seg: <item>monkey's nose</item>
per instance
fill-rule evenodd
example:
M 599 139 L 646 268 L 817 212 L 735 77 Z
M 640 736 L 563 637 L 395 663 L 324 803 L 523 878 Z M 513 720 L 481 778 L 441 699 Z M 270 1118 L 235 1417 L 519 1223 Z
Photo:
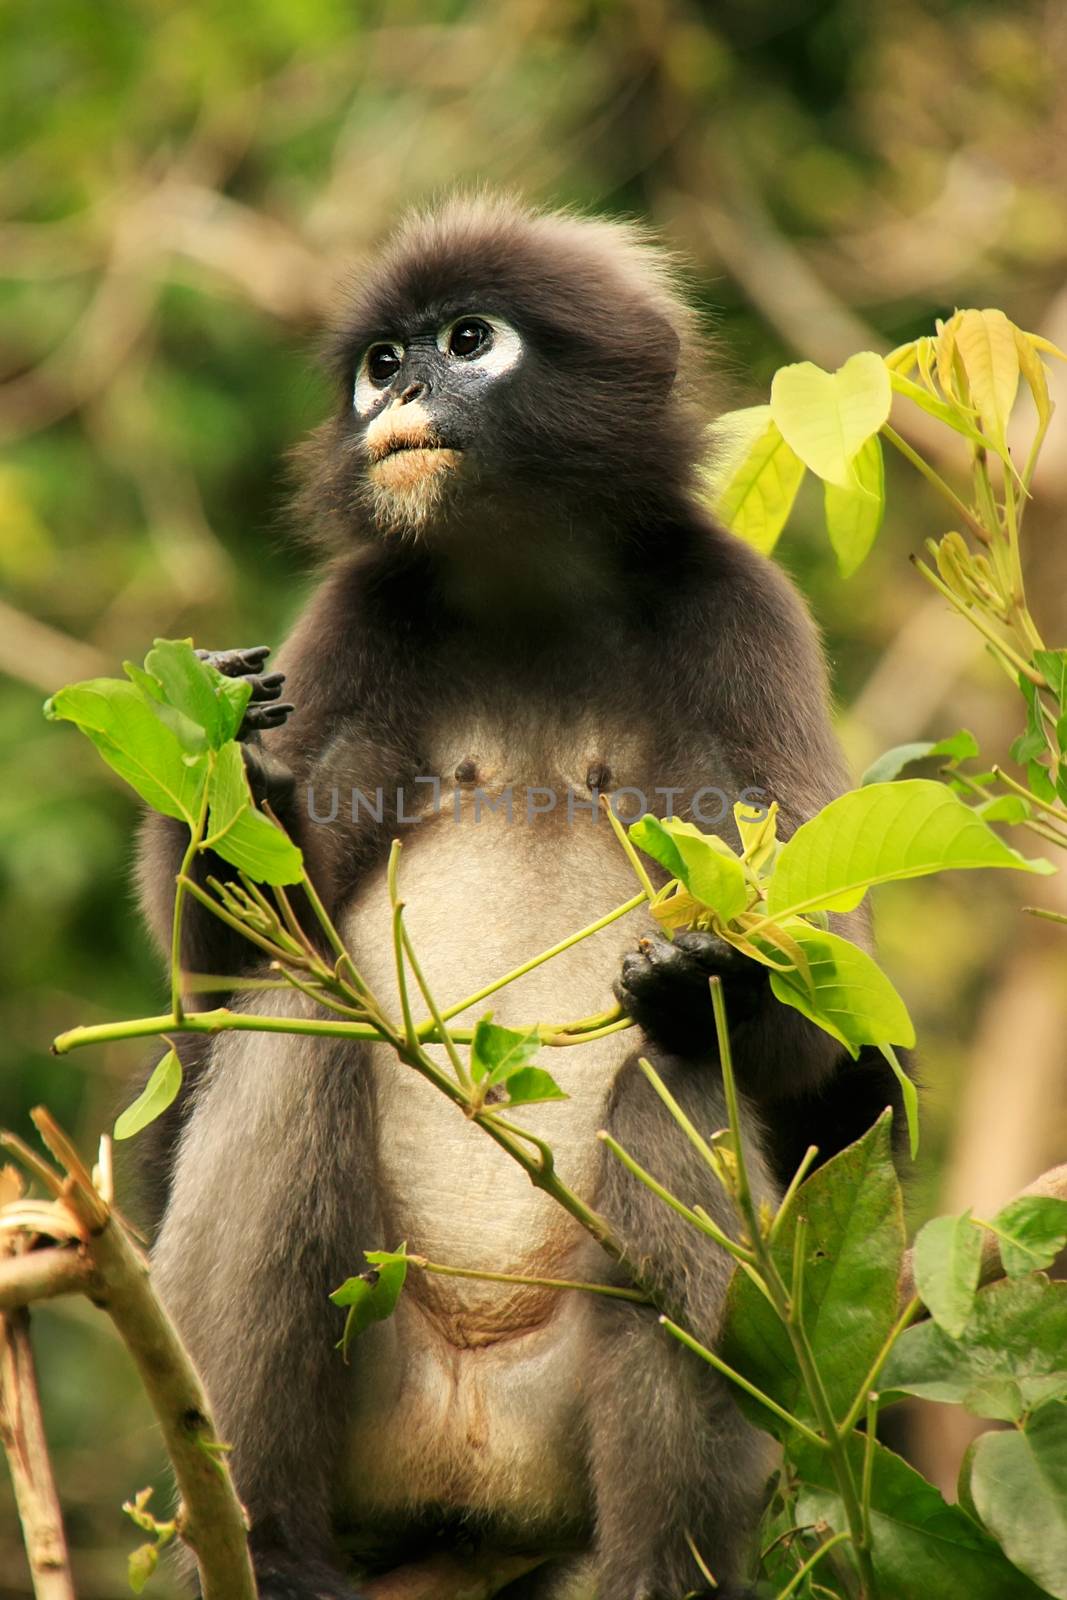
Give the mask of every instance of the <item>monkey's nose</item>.
M 421 399 L 429 392 L 429 385 L 421 380 L 408 385 L 397 398 L 397 404 L 402 405 Z

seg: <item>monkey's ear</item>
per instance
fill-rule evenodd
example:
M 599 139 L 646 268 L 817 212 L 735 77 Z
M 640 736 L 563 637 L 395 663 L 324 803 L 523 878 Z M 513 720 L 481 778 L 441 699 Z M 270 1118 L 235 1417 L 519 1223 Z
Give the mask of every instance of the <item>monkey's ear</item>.
M 654 336 L 648 343 L 645 350 L 646 369 L 658 399 L 665 399 L 673 387 L 678 374 L 681 354 L 681 340 L 677 331 L 666 319 L 658 319 Z

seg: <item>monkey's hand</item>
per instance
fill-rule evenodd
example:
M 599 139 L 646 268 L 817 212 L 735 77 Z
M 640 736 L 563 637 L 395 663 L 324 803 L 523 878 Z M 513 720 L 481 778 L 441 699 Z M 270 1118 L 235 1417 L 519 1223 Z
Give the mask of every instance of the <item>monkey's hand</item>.
M 294 709 L 294 705 L 279 701 L 285 676 L 279 672 L 265 673 L 261 670 L 270 651 L 269 645 L 215 652 L 204 650 L 195 651 L 199 657 L 227 677 L 247 679 L 252 685 L 252 693 L 237 737 L 240 741 L 264 729 L 281 726 Z
M 262 730 L 281 726 L 294 709 L 292 704 L 279 701 L 285 676 L 279 672 L 265 673 L 261 670 L 270 651 L 268 645 L 249 648 L 215 652 L 197 649 L 196 655 L 227 677 L 244 678 L 252 684 L 252 692 L 237 737 L 240 742 L 251 789 L 257 804 L 265 801 L 284 824 L 291 810 L 295 788 L 295 779 L 289 767 L 261 746 L 258 736 Z
M 694 930 L 678 934 L 673 942 L 657 931 L 641 940 L 637 950 L 626 955 L 613 991 L 622 1006 L 653 1041 L 677 1055 L 714 1056 L 716 1034 L 708 981 L 714 974 L 722 978 L 728 1018 L 731 1030 L 753 1017 L 762 1004 L 766 991 L 768 970 L 711 933 Z

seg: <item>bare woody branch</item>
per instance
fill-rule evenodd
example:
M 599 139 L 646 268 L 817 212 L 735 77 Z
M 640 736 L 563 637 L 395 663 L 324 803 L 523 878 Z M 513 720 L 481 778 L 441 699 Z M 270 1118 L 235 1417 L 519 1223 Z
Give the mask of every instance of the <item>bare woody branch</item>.
M 63 1522 L 43 1425 L 30 1337 L 29 1316 L 24 1308 L 0 1314 L 0 1437 L 9 1467 L 36 1600 L 75 1600 Z
M 63 1291 L 57 1284 L 93 1291 L 93 1298 L 109 1315 L 131 1355 L 160 1426 L 183 1502 L 177 1518 L 180 1534 L 197 1558 L 203 1600 L 255 1600 L 256 1587 L 248 1550 L 246 1520 L 234 1486 L 203 1386 L 179 1337 L 150 1283 L 148 1263 L 65 1135 L 42 1108 L 33 1113 L 33 1121 L 66 1177 L 55 1175 L 50 1185 L 57 1198 L 50 1202 L 14 1202 L 0 1211 L 0 1226 L 28 1228 L 66 1240 L 78 1229 L 80 1252 L 64 1248 L 29 1253 L 43 1258 L 33 1268 L 0 1276 L 0 1284 L 14 1296 L 24 1295 L 32 1278 L 46 1295 Z M 82 1252 L 92 1273 L 83 1284 L 73 1263 Z M 0 1141 L 18 1150 L 19 1142 L 3 1134 Z

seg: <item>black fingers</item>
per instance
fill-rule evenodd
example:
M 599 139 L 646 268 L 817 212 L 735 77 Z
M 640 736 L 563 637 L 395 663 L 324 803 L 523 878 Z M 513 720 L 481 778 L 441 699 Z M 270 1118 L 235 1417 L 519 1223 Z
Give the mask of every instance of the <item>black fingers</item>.
M 257 703 L 254 698 L 247 707 L 240 731 L 239 738 L 248 733 L 281 726 L 295 708 L 291 703 L 277 703 L 269 704 Z
M 197 650 L 196 654 L 224 675 L 230 677 L 240 677 L 257 673 L 270 653 L 270 647 L 265 645 L 243 649 L 235 649 L 220 651 Z
M 225 676 L 244 679 L 252 685 L 252 693 L 238 735 L 241 740 L 252 734 L 283 725 L 294 709 L 293 704 L 280 701 L 285 673 L 260 671 L 270 653 L 270 646 L 264 646 L 218 651 L 196 650 L 198 656 Z
M 654 1041 L 679 1054 L 715 1054 L 715 1032 L 708 980 L 713 974 L 722 977 L 731 1025 L 747 1021 L 758 1008 L 766 987 L 766 970 L 713 934 L 694 930 L 677 936 L 673 942 L 657 932 L 641 940 L 637 950 L 626 955 L 614 991 L 622 1006 Z

